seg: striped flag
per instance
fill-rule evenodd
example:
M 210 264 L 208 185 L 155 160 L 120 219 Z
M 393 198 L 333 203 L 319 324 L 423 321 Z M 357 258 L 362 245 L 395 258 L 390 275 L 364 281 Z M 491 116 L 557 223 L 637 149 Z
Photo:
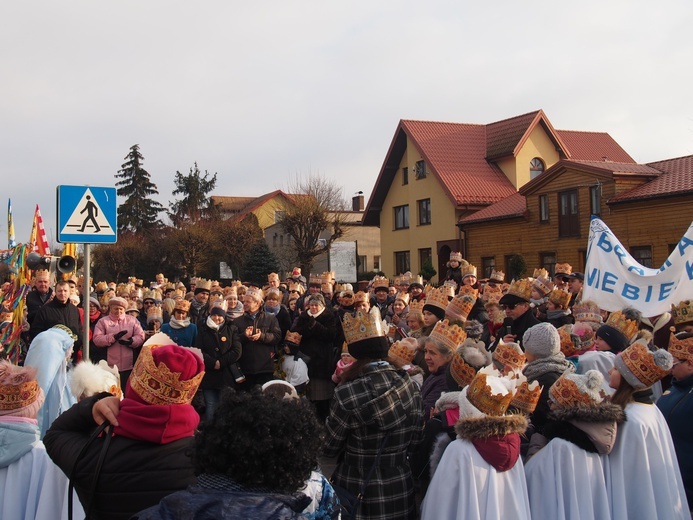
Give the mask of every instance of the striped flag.
M 32 251 L 38 252 L 42 256 L 50 255 L 50 250 L 39 207 L 37 203 L 36 207 L 31 234 L 29 245 L 30 244 Z
M 15 233 L 14 229 L 12 213 L 11 199 L 8 199 L 8 249 L 13 249 L 16 245 Z

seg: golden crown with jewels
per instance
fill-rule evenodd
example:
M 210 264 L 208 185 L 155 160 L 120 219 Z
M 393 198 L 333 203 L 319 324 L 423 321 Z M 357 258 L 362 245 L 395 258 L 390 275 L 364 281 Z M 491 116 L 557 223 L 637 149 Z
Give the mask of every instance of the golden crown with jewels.
M 373 307 L 369 313 L 365 313 L 358 311 L 353 315 L 346 313 L 343 318 L 342 323 L 345 338 L 348 344 L 352 344 L 366 339 L 380 337 L 384 336 L 383 325 L 381 315 L 377 307 Z
M 445 286 L 438 288 L 432 288 L 427 289 L 426 293 L 426 297 L 425 304 L 434 306 L 445 310 L 448 304 L 448 290 Z
M 464 329 L 456 325 L 450 325 L 449 320 L 445 319 L 437 322 L 434 327 L 429 336 L 430 339 L 435 339 L 448 346 L 453 352 L 466 339 L 467 335 Z
M 539 381 L 535 381 L 529 383 L 524 375 L 520 374 L 518 378 L 519 383 L 516 392 L 511 401 L 510 406 L 526 414 L 531 414 L 535 410 L 541 395 L 543 387 L 539 385 Z
M 672 313 L 674 320 L 675 325 L 679 325 L 693 322 L 693 300 L 684 300 L 675 306 L 672 304 Z
M 611 313 L 607 319 L 606 324 L 618 330 L 625 336 L 628 341 L 638 332 L 638 324 L 636 321 L 627 319 L 621 311 L 617 311 Z

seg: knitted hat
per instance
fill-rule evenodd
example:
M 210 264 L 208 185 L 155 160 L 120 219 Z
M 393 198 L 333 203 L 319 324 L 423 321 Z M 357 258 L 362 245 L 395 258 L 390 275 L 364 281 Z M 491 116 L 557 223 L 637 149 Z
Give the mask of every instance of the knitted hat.
M 306 297 L 306 306 L 310 305 L 311 302 L 316 302 L 323 307 L 325 307 L 325 299 L 323 295 L 318 293 L 310 295 L 307 299 Z
M 101 305 L 97 298 L 93 297 L 90 297 L 89 300 L 89 305 L 95 307 L 100 310 L 101 310 Z
M 108 301 L 108 306 L 109 308 L 113 306 L 119 306 L 123 308 L 123 309 L 127 309 L 128 307 L 128 303 L 124 298 L 120 297 L 114 297 L 109 300 Z
M 549 323 L 539 323 L 526 330 L 522 339 L 522 345 L 527 353 L 529 353 L 539 359 L 551 357 L 557 355 L 560 351 L 560 337 L 555 327 Z
M 475 320 L 469 320 L 465 322 L 464 328 L 468 338 L 479 339 L 483 333 L 483 326 L 479 321 Z
M 654 352 L 649 351 L 647 347 L 641 343 L 637 342 L 630 346 L 616 357 L 614 361 L 614 367 L 619 371 L 621 375 L 633 388 L 638 389 L 648 388 L 668 374 L 673 365 L 673 358 L 671 354 L 665 350 L 659 349 Z
M 89 397 L 101 392 L 108 392 L 117 397 L 122 398 L 122 391 L 120 387 L 120 380 L 117 366 L 110 368 L 105 360 L 101 360 L 98 364 L 94 364 L 88 361 L 83 361 L 77 364 L 71 372 L 70 385 L 70 389 L 73 395 L 78 401 L 84 398 Z
M 211 310 L 210 311 L 210 316 L 220 316 L 225 317 L 226 313 L 224 309 L 220 306 L 213 306 Z
M 39 410 L 44 402 L 45 396 L 36 379 L 38 369 L 34 367 L 21 367 L 13 364 L 3 359 L 0 363 L 0 416 L 12 416 L 36 419 Z
M 622 352 L 624 350 L 628 347 L 628 340 L 620 331 L 610 325 L 603 325 L 596 331 L 595 336 L 602 339 L 609 345 L 611 352 L 616 353 Z
M 138 401 L 143 404 L 161 405 L 184 404 L 190 404 L 204 375 L 204 365 L 202 359 L 188 348 L 171 345 L 144 345 L 136 362 L 126 386 L 126 397 Z
M 571 408 L 579 406 L 587 406 L 589 407 L 597 405 L 604 400 L 605 395 L 602 389 L 604 381 L 604 376 L 598 370 L 588 370 L 584 375 L 576 374 L 564 374 L 553 384 L 549 390 L 549 397 L 554 403 L 563 408 Z

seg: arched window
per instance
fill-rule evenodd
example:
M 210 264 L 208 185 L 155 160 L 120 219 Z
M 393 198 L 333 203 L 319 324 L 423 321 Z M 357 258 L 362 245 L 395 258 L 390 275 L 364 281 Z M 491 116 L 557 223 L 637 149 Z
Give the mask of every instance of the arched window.
M 544 162 L 539 158 L 534 157 L 530 162 L 530 180 L 535 178 L 539 175 L 544 172 L 545 168 Z

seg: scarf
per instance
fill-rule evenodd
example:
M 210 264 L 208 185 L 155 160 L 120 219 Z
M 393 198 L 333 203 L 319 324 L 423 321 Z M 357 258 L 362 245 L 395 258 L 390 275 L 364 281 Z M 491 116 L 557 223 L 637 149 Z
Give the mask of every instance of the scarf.
M 552 319 L 557 319 L 564 316 L 570 315 L 570 310 L 563 310 L 557 309 L 559 310 L 547 310 L 546 315 L 547 315 L 547 319 L 551 320 Z
M 264 308 L 264 309 L 266 313 L 271 315 L 276 316 L 281 309 L 281 305 L 271 306 L 267 304 L 266 304 Z
M 221 326 L 217 324 L 213 321 L 211 316 L 208 316 L 206 322 L 206 326 L 215 331 L 218 331 L 220 327 Z
M 308 310 L 307 312 L 309 316 L 316 318 L 322 314 L 323 311 L 324 313 L 325 308 L 323 307 L 321 307 L 319 311 L 315 313 L 312 313 L 311 310 Z
M 170 318 L 169 323 L 172 329 L 180 329 L 188 327 L 190 324 L 190 319 L 188 318 L 182 319 L 184 320 L 179 320 L 174 318 Z
M 565 372 L 571 373 L 575 372 L 575 365 L 566 359 L 563 353 L 560 353 L 546 358 L 537 359 L 527 364 L 523 370 L 523 373 L 530 382 L 535 380 L 542 375 L 551 372 L 556 372 L 560 374 L 567 373 Z
M 114 430 L 115 435 L 119 435 L 131 439 L 159 444 L 167 444 L 186 437 L 192 437 L 200 419 L 199 415 L 191 405 L 176 404 L 172 405 L 153 405 L 140 403 L 133 399 L 126 397 L 121 403 L 118 418 L 119 425 Z

